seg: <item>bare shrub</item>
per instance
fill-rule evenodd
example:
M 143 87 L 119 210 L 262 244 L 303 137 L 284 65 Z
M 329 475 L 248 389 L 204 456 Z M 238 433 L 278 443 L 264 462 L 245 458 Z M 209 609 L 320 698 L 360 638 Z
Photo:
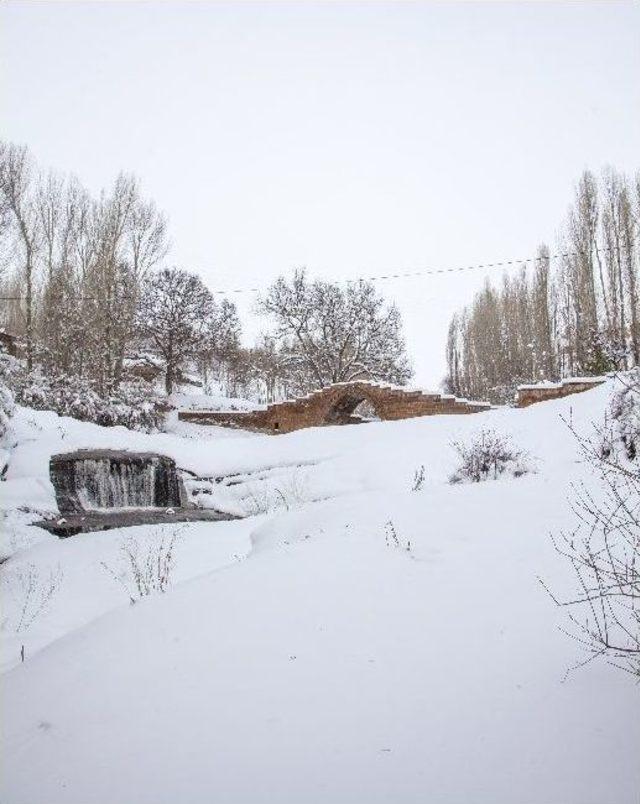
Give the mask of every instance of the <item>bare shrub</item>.
M 411 543 L 409 539 L 405 541 L 399 536 L 393 521 L 389 520 L 385 525 L 385 543 L 387 547 L 392 547 L 403 550 L 411 554 Z
M 306 474 L 296 470 L 280 478 L 277 485 L 264 481 L 247 484 L 245 488 L 245 495 L 242 501 L 242 505 L 245 515 L 252 516 L 271 512 L 282 508 L 289 510 L 312 499 L 309 493 Z
M 412 491 L 416 492 L 422 490 L 423 487 L 426 480 L 426 474 L 425 467 L 426 466 L 422 465 L 414 471 L 412 486 Z
M 457 442 L 451 443 L 461 459 L 460 467 L 449 477 L 449 483 L 480 482 L 490 479 L 495 479 L 506 473 L 510 474 L 514 477 L 519 477 L 531 471 L 527 454 L 513 446 L 509 437 L 500 434 L 494 430 L 485 428 L 475 435 L 469 443 Z
M 306 502 L 310 499 L 307 474 L 297 469 L 285 476 L 276 488 L 276 492 L 283 505 L 288 509 Z
M 10 628 L 17 633 L 27 630 L 44 612 L 59 589 L 63 579 L 63 571 L 59 565 L 55 568 L 49 569 L 48 573 L 41 570 L 33 563 L 16 568 L 7 581 L 9 592 L 16 602 L 16 617 L 12 619 L 6 618 L 2 624 L 3 629 Z
M 246 494 L 241 502 L 243 512 L 245 516 L 256 516 L 262 514 L 271 512 L 276 507 L 273 500 L 273 495 L 265 485 L 251 484 L 246 488 Z
M 576 594 L 569 599 L 560 599 L 541 581 L 557 605 L 567 609 L 571 627 L 566 631 L 587 651 L 587 658 L 578 667 L 600 657 L 640 678 L 640 456 L 628 447 L 633 441 L 613 435 L 616 431 L 606 425 L 590 437 L 581 436 L 571 426 L 584 459 L 592 466 L 596 474 L 597 490 L 592 491 L 583 484 L 574 489 L 574 498 L 571 502 L 578 521 L 575 530 L 552 537 L 554 546 L 558 553 L 570 562 L 577 582 Z M 637 395 L 633 404 L 640 404 L 640 386 L 630 392 Z
M 145 597 L 158 593 L 165 593 L 171 584 L 173 572 L 175 568 L 175 548 L 183 528 L 175 528 L 168 535 L 164 529 L 160 539 L 141 544 L 140 540 L 130 536 L 122 544 L 120 550 L 125 569 L 120 575 L 104 562 L 101 562 L 102 567 L 122 586 L 132 604 Z

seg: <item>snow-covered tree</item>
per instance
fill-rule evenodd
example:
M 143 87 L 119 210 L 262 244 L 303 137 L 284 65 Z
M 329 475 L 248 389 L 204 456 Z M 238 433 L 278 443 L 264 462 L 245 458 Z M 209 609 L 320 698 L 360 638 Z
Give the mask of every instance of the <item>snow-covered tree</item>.
M 211 377 L 215 377 L 218 382 L 222 385 L 226 384 L 231 366 L 236 361 L 239 348 L 241 327 L 235 304 L 224 298 L 220 303 L 212 300 L 210 314 L 198 349 L 197 362 L 206 390 L 209 386 Z
M 41 240 L 41 230 L 33 192 L 34 168 L 31 157 L 26 147 L 7 143 L 0 143 L 0 205 L 3 221 L 9 221 L 14 242 L 17 262 L 17 272 L 24 287 L 24 312 L 27 367 L 32 368 L 34 356 L 35 332 L 35 277 L 37 254 Z
M 163 257 L 165 252 L 164 219 L 156 212 L 154 207 L 141 199 L 137 180 L 132 176 L 121 174 L 116 180 L 110 193 L 104 194 L 93 208 L 92 232 L 94 241 L 93 257 L 85 277 L 84 306 L 83 317 L 93 324 L 92 362 L 98 385 L 102 393 L 108 393 L 120 383 L 127 348 L 135 337 L 135 325 L 140 285 L 147 271 Z
M 215 307 L 212 296 L 199 277 L 182 270 L 164 269 L 147 277 L 143 285 L 138 312 L 138 333 L 149 341 L 165 362 L 165 387 L 168 394 L 172 393 L 180 370 L 184 367 L 186 361 L 197 358 L 199 350 L 205 348 L 205 341 L 210 328 Z
M 153 203 L 143 199 L 136 177 L 120 174 L 110 190 L 94 200 L 75 178 L 38 171 L 26 148 L 0 142 L 0 276 L 4 295 L 10 297 L 2 307 L 2 325 L 24 340 L 29 369 L 39 363 L 51 377 L 60 373 L 87 379 L 105 399 L 121 382 L 125 354 L 135 335 L 133 328 L 140 283 L 146 272 L 163 258 L 167 250 L 166 222 Z
M 0 442 L 9 428 L 9 421 L 14 412 L 14 399 L 11 387 L 10 375 L 15 359 L 0 350 Z M 0 471 L 4 470 L 5 460 L 5 452 L 0 446 Z
M 388 305 L 376 291 L 372 283 L 361 280 L 342 287 L 338 284 L 322 281 L 309 281 L 304 270 L 297 270 L 290 281 L 280 276 L 259 304 L 260 312 L 272 317 L 276 324 L 275 335 L 283 351 L 288 354 L 291 371 L 299 391 L 357 379 L 377 379 L 403 384 L 410 378 L 411 372 L 405 351 L 400 314 L 394 304 Z

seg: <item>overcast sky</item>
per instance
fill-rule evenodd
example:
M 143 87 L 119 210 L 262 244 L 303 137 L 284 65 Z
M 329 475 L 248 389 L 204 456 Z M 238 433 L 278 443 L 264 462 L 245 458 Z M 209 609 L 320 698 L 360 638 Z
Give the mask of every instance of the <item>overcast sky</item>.
M 279 274 L 305 265 L 313 275 L 336 279 L 466 265 L 532 256 L 541 239 L 553 243 L 581 170 L 610 164 L 630 172 L 640 167 L 640 3 L 610 1 L 597 3 L 251 2 L 3 2 L 0 8 L 1 135 L 29 146 L 41 165 L 74 172 L 94 191 L 109 183 L 120 169 L 137 173 L 146 191 L 169 216 L 172 241 L 171 263 L 199 273 L 212 289 L 265 286 Z M 380 290 L 401 307 L 417 385 L 436 387 L 443 377 L 446 328 L 452 312 L 468 302 L 487 274 L 481 270 L 458 275 L 379 282 Z M 253 295 L 232 296 L 247 319 L 250 315 Z M 251 336 L 263 325 L 254 318 L 246 321 Z

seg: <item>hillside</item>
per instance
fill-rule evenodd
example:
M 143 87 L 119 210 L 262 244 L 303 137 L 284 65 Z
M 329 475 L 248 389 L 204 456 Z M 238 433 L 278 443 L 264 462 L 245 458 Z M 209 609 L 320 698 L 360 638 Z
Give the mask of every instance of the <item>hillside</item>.
M 150 435 L 97 426 L 19 407 L 13 422 L 14 447 L 2 495 L 5 529 L 1 578 L 6 606 L 2 633 L 4 750 L 1 800 L 6 804 L 210 804 L 325 804 L 396 803 L 471 804 L 635 804 L 640 790 L 638 690 L 632 679 L 600 661 L 566 674 L 585 654 L 559 629 L 568 621 L 540 586 L 540 576 L 562 596 L 576 590 L 571 571 L 555 553 L 548 534 L 576 525 L 567 500 L 576 481 L 595 489 L 564 418 L 585 434 L 603 417 L 614 384 L 610 382 L 587 393 L 529 408 L 305 430 L 282 436 L 263 436 L 192 426 L 184 433 Z M 122 541 L 134 537 L 147 544 L 171 530 L 172 525 L 88 533 L 61 541 L 28 523 L 57 509 L 47 470 L 50 454 L 93 446 L 159 451 L 200 476 L 242 475 L 241 481 L 214 502 L 253 514 L 237 521 L 180 525 L 173 587 L 130 606 L 119 580 Z M 477 484 L 448 484 L 458 460 L 451 442 L 466 439 L 483 427 L 494 428 L 530 454 L 534 473 Z M 59 572 L 59 590 L 28 630 L 14 632 L 23 603 L 18 578 L 32 567 L 40 579 Z M 425 466 L 424 487 L 412 492 L 415 471 Z

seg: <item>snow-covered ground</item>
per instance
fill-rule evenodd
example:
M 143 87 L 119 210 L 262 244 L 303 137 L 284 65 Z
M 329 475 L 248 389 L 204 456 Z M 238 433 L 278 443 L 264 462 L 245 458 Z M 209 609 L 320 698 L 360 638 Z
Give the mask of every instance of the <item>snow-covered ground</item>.
M 225 396 L 221 393 L 215 394 L 207 394 L 202 391 L 198 393 L 189 392 L 185 390 L 181 390 L 171 394 L 168 398 L 169 403 L 179 409 L 200 410 L 252 410 L 264 408 L 265 406 L 255 402 L 239 398 L 234 398 Z
M 621 672 L 596 661 L 566 676 L 567 669 L 585 656 L 559 628 L 567 622 L 538 583 L 540 575 L 561 594 L 573 592 L 573 577 L 552 548 L 548 534 L 576 524 L 567 502 L 572 481 L 592 482 L 562 415 L 583 431 L 602 418 L 614 381 L 590 392 L 524 409 L 300 431 L 285 436 L 222 435 L 216 428 L 149 436 L 19 409 L 14 421 L 14 447 L 6 481 L 0 485 L 5 522 L 2 586 L 3 804 L 261 804 L 371 804 L 375 802 L 457 804 L 638 804 L 640 793 L 640 725 L 637 684 Z M 61 541 L 26 524 L 37 515 L 57 510 L 47 471 L 51 453 L 104 446 L 162 452 L 201 476 L 248 473 L 259 515 L 233 522 L 187 524 L 179 536 L 173 587 L 132 606 L 117 577 L 126 577 L 120 547 L 126 539 L 149 544 L 172 529 L 164 526 L 85 534 Z M 474 485 L 447 484 L 458 458 L 450 442 L 468 439 L 482 427 L 495 427 L 532 455 L 537 473 Z M 21 582 L 30 572 L 43 582 L 57 577 L 58 591 L 28 629 L 16 632 L 24 603 Z M 414 472 L 425 466 L 424 488 L 412 492 Z

